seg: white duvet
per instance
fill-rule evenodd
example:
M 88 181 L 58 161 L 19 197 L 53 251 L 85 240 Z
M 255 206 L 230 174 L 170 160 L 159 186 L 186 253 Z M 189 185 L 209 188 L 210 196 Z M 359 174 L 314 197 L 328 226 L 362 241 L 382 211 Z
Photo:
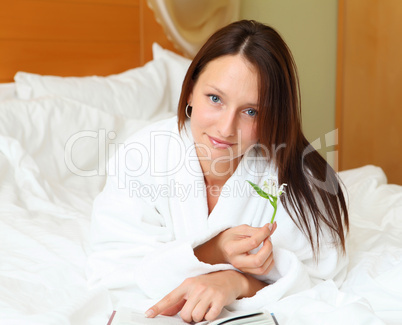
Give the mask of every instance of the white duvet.
M 106 324 L 113 308 L 108 292 L 100 289 L 93 291 L 88 289 L 85 274 L 85 266 L 89 251 L 88 239 L 92 202 L 104 185 L 106 162 L 128 135 L 151 122 L 133 116 L 115 115 L 112 108 L 108 110 L 59 96 L 44 96 L 40 98 L 25 100 L 9 100 L 0 102 L 0 324 L 70 324 L 77 325 Z M 347 276 L 339 290 L 332 281 L 327 281 L 305 291 L 287 297 L 274 304 L 271 311 L 275 313 L 281 325 L 288 324 L 402 324 L 402 186 L 387 184 L 386 177 L 379 167 L 365 166 L 357 169 L 342 172 L 341 176 L 349 192 L 351 227 L 348 242 L 348 251 L 350 259 Z M 172 115 L 167 108 L 156 112 L 152 121 Z

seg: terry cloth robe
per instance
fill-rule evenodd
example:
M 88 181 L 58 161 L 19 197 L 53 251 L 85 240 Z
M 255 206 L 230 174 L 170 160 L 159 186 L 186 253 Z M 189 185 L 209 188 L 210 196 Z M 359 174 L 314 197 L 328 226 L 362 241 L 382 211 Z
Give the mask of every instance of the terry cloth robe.
M 199 261 L 195 256 L 193 249 L 228 228 L 243 224 L 259 228 L 270 221 L 273 209 L 269 202 L 257 195 L 246 181 L 251 181 L 261 186 L 268 176 L 277 173 L 254 148 L 245 154 L 233 175 L 228 179 L 212 212 L 208 214 L 206 189 L 202 172 L 195 150 L 189 122 L 179 135 L 176 117 L 149 126 L 130 137 L 119 149 L 115 157 L 110 160 L 108 168 L 109 174 L 104 189 L 94 201 L 91 231 L 92 252 L 87 266 L 90 286 L 103 286 L 114 292 L 127 290 L 132 294 L 131 301 L 123 302 L 144 311 L 182 283 L 187 278 L 220 270 L 235 269 L 229 264 L 210 265 Z M 346 273 L 347 258 L 334 247 L 328 234 L 323 234 L 318 263 L 314 259 L 310 243 L 295 225 L 279 201 L 276 217 L 277 227 L 272 239 L 275 267 L 269 274 L 257 278 L 271 284 L 260 290 L 254 297 L 237 300 L 227 308 L 234 310 L 253 310 L 265 307 L 288 295 L 307 289 L 327 279 L 332 279 L 339 287 Z

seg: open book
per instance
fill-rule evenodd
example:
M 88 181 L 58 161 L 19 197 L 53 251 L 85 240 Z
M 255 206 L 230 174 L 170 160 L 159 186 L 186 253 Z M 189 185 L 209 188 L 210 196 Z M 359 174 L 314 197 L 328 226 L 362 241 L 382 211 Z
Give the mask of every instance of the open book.
M 132 325 L 136 324 L 141 325 L 141 324 L 168 325 L 178 325 L 189 324 L 182 320 L 179 316 L 171 317 L 160 315 L 154 318 L 147 318 L 142 314 L 125 307 L 120 308 L 112 314 L 107 325 Z M 239 325 L 243 324 L 266 325 L 278 325 L 274 315 L 264 311 L 243 313 L 237 312 L 231 312 L 224 309 L 219 318 L 210 322 L 206 321 L 195 324 L 202 325 Z

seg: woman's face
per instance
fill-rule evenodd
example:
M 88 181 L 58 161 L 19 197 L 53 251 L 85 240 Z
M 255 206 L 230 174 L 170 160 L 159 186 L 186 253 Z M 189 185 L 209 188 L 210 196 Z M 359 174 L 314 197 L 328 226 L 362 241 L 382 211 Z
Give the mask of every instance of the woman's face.
M 217 162 L 227 162 L 241 158 L 245 151 L 257 143 L 258 139 L 256 134 L 258 107 L 258 74 L 253 65 L 240 55 L 225 55 L 208 63 L 198 78 L 188 99 L 188 103 L 192 108 L 190 121 L 192 133 L 197 149 L 197 153 L 200 160 L 209 160 Z

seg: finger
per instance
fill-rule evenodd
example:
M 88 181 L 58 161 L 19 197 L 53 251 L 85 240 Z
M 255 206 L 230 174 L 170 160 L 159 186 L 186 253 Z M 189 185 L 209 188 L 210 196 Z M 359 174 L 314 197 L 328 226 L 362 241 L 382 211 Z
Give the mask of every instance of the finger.
M 277 228 L 277 222 L 275 221 L 272 226 L 271 234 L 269 235 L 273 236 L 272 235 L 275 231 Z
M 186 302 L 183 307 L 180 314 L 181 318 L 186 322 L 192 322 L 193 320 L 193 312 L 196 306 L 199 302 L 200 301 L 198 296 L 191 296 Z M 202 317 L 204 316 L 203 314 Z
M 269 257 L 263 267 L 264 269 L 262 273 L 263 274 L 265 275 L 269 273 L 273 268 L 275 264 L 274 259 L 273 253 L 271 253 Z
M 205 315 L 204 318 L 208 321 L 212 321 L 216 319 L 221 313 L 224 306 L 222 304 L 214 303 L 210 306 L 210 307 L 208 311 Z
M 269 225 L 270 231 L 271 231 L 269 236 L 268 239 L 270 242 L 271 240 L 271 238 L 277 228 L 277 225 L 276 220 L 270 227 Z
M 245 229 L 247 227 L 247 231 L 241 231 L 241 229 L 236 232 L 232 233 L 232 237 L 235 239 L 229 237 L 225 244 L 222 248 L 222 252 L 225 260 L 233 264 L 233 259 L 241 255 L 246 254 L 252 249 L 252 247 L 256 245 L 258 247 L 260 243 L 257 243 L 255 237 L 256 233 L 260 231 L 260 228 L 253 228 L 245 225 Z M 245 235 L 252 233 L 254 234 L 251 236 Z
M 262 228 L 263 227 L 254 227 L 245 224 L 231 228 L 227 229 L 237 234 L 241 234 L 247 236 L 252 236 Z M 277 222 L 275 220 L 273 224 L 268 223 L 263 226 L 267 226 L 271 225 L 271 235 L 276 230 L 277 226 Z
M 203 320 L 211 305 L 211 300 L 213 299 L 207 299 L 207 298 L 199 301 L 192 311 L 192 321 L 196 322 L 200 322 Z
M 174 290 L 167 295 L 156 304 L 147 310 L 145 314 L 147 318 L 153 318 L 158 315 L 171 308 L 172 308 L 178 304 L 183 300 L 184 296 L 184 292 L 182 292 L 182 286 L 180 286 Z
M 247 274 L 256 275 L 265 275 L 269 273 L 272 269 L 274 266 L 274 260 L 272 256 L 270 256 L 262 266 L 258 268 L 248 268 L 246 267 L 241 269 L 241 271 Z
M 167 316 L 173 316 L 180 312 L 181 311 L 183 307 L 187 300 L 183 299 L 179 303 L 167 309 L 161 313 L 162 315 Z
M 272 244 L 270 240 L 270 238 L 268 238 L 264 240 L 263 245 L 258 251 L 257 253 L 253 254 L 249 254 L 245 256 L 245 260 L 247 260 L 251 263 L 253 263 L 255 267 L 261 267 L 266 261 L 272 252 Z
M 272 244 L 269 238 L 265 240 L 263 245 L 259 251 L 255 254 L 250 254 L 242 256 L 239 256 L 236 262 L 237 267 L 240 268 L 244 272 L 255 274 L 264 274 L 266 267 L 267 261 L 272 254 Z
M 274 265 L 274 262 L 272 250 L 271 250 L 269 255 L 266 259 L 263 265 L 253 270 L 254 274 L 261 275 L 265 275 L 269 273 L 272 269 Z
M 267 224 L 257 230 L 252 236 L 243 240 L 237 242 L 233 244 L 235 249 L 240 253 L 246 253 L 260 246 L 263 241 L 267 238 L 268 238 L 271 232 L 268 224 Z
M 256 258 L 254 254 L 250 254 L 250 251 L 257 249 L 268 237 L 269 239 L 270 229 L 269 230 L 270 223 L 260 228 L 258 232 L 255 233 L 255 235 L 247 239 L 242 240 L 235 242 L 228 248 L 226 252 L 228 256 L 232 256 L 231 263 L 233 266 L 243 271 L 244 268 L 253 268 L 261 266 L 265 261 L 264 254 L 269 255 L 266 251 L 268 249 L 264 249 Z
M 245 236 L 246 237 L 250 237 L 254 235 L 260 228 L 261 227 L 254 227 L 244 224 L 243 225 L 237 226 L 230 229 L 232 233 L 239 235 Z

